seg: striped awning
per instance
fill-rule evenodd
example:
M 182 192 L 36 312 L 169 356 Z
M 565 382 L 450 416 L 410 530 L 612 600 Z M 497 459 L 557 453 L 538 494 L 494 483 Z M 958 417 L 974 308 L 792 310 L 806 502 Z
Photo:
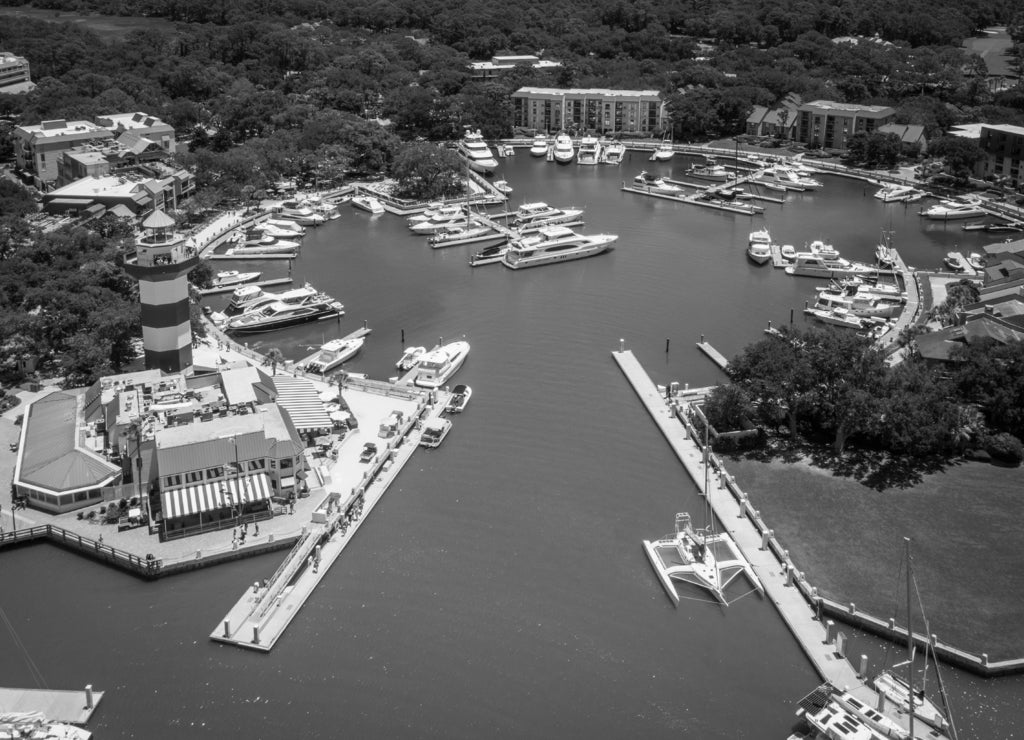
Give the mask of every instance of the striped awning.
M 332 428 L 333 423 L 325 408 L 313 383 L 307 379 L 279 375 L 272 379 L 278 392 L 277 404 L 286 410 L 297 430 L 301 431 Z
M 272 493 L 267 474 L 261 474 L 196 485 L 161 493 L 163 519 L 174 519 L 209 511 L 228 508 L 237 503 L 246 503 L 269 499 Z

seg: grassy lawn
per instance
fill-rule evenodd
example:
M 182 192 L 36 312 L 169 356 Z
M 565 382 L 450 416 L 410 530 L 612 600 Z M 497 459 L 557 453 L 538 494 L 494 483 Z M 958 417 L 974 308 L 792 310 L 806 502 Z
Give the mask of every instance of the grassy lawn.
M 944 641 L 973 653 L 987 652 L 992 660 L 1024 657 L 1024 622 L 1020 618 L 1024 587 L 1024 529 L 1020 526 L 1024 507 L 1024 471 L 971 462 L 940 466 L 901 479 L 902 483 L 884 486 L 876 479 L 866 486 L 852 468 L 837 474 L 811 463 L 808 457 L 785 460 L 760 456 L 732 457 L 726 465 L 809 580 L 824 595 L 842 603 L 853 602 L 861 609 L 883 618 L 905 613 L 905 582 L 897 581 L 904 537 L 911 537 L 914 570 L 931 631 Z M 918 630 L 922 630 L 919 614 L 914 614 Z

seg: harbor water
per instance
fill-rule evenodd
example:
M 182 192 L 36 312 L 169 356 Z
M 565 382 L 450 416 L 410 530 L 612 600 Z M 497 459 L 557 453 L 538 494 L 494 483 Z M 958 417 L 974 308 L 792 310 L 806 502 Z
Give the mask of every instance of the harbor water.
M 724 376 L 693 345 L 702 335 L 728 357 L 762 336 L 767 323 L 803 322 L 802 308 L 820 282 L 753 265 L 744 257 L 748 232 L 766 225 L 777 242 L 798 245 L 822 238 L 848 258 L 870 261 L 883 228 L 911 266 L 937 269 L 948 250 L 976 251 L 991 238 L 918 219 L 919 205 L 884 205 L 860 182 L 826 175 L 822 192 L 789 194 L 783 207 L 767 203 L 764 216 L 745 217 L 620 191 L 641 169 L 679 176 L 688 164 L 683 157 L 658 165 L 635 152 L 619 167 L 559 166 L 520 152 L 498 171 L 514 188 L 509 205 L 538 200 L 586 209 L 584 232 L 619 234 L 614 251 L 591 259 L 523 271 L 467 266 L 474 245 L 433 250 L 399 218 L 342 208 L 342 217 L 308 233 L 292 272 L 345 303 L 345 317 L 251 338 L 251 347 L 278 347 L 292 360 L 366 323 L 374 331 L 347 369 L 386 379 L 405 346 L 467 338 L 473 349 L 455 381 L 473 386 L 473 398 L 440 449 L 418 452 L 269 656 L 217 645 L 206 637 L 247 585 L 272 573 L 283 555 L 269 555 L 147 584 L 46 545 L 5 552 L 0 559 L 0 601 L 25 650 L 0 630 L 0 686 L 34 686 L 28 657 L 53 688 L 94 685 L 108 692 L 90 728 L 101 738 L 194 737 L 624 738 L 786 738 L 795 722 L 795 703 L 818 679 L 770 603 L 739 588 L 727 609 L 696 593 L 673 607 L 647 562 L 641 542 L 670 532 L 676 511 L 702 512 L 696 491 L 609 355 L 623 339 L 657 383 L 714 384 Z M 970 738 L 1000 738 L 1020 735 L 1019 679 L 986 682 L 946 671 Z M 283 262 L 257 263 L 267 278 L 287 273 Z M 852 650 L 880 655 L 878 645 L 865 639 Z

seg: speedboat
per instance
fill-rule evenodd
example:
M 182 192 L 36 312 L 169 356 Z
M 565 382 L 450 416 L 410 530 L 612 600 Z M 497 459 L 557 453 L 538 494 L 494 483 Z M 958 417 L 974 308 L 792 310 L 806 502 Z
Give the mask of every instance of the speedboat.
M 821 181 L 800 174 L 790 167 L 780 164 L 764 169 L 757 180 L 769 183 L 773 183 L 788 189 L 800 191 L 821 189 L 822 185 Z
M 513 223 L 516 228 L 522 231 L 528 230 L 533 227 L 558 223 L 567 223 L 577 220 L 583 213 L 582 209 L 564 209 L 552 207 L 543 202 L 525 203 L 517 209 Z
M 590 135 L 581 137 L 577 154 L 577 163 L 581 165 L 595 165 L 599 163 L 600 157 L 600 146 L 597 137 Z
M 679 193 L 683 191 L 682 187 L 667 182 L 665 179 L 649 173 L 645 171 L 643 171 L 634 178 L 634 183 L 637 185 L 647 189 L 665 193 Z
M 556 136 L 553 151 L 553 157 L 555 161 L 561 164 L 567 164 L 571 162 L 575 155 L 573 143 L 571 138 L 566 132 L 561 132 Z
M 921 211 L 920 215 L 932 220 L 947 220 L 973 218 L 986 215 L 986 212 L 977 198 L 967 198 L 941 201 L 937 204 Z
M 463 364 L 470 349 L 468 342 L 462 341 L 457 341 L 445 345 L 424 354 L 420 357 L 416 367 L 416 374 L 413 381 L 416 386 L 430 388 L 438 388 L 444 385 L 450 378 Z
M 611 234 L 585 235 L 579 234 L 564 226 L 553 225 L 541 227 L 537 233 L 521 237 L 510 242 L 508 250 L 502 257 L 503 264 L 512 269 L 517 269 L 590 257 L 610 250 L 619 236 Z
M 480 131 L 467 130 L 464 136 L 457 146 L 457 151 L 467 163 L 470 169 L 482 174 L 490 174 L 497 168 L 498 164 L 489 147 L 484 140 Z
M 716 181 L 724 181 L 729 179 L 730 175 L 727 169 L 722 165 L 711 163 L 703 166 L 693 165 L 685 173 L 688 177 Z
M 327 221 L 326 217 L 316 212 L 311 208 L 307 206 L 295 206 L 293 207 L 283 207 L 280 213 L 283 219 L 290 220 L 302 226 L 317 226 Z
M 757 264 L 762 265 L 770 261 L 772 257 L 771 244 L 771 237 L 767 229 L 761 229 L 750 233 L 748 243 L 747 254 L 749 259 Z
M 796 251 L 794 246 L 790 244 L 784 244 L 780 249 L 780 256 L 785 260 L 791 262 L 795 260 L 796 256 Z
M 508 248 L 507 242 L 506 244 L 492 245 L 472 255 L 469 260 L 470 266 L 474 267 L 501 262 L 504 255 Z
M 315 358 L 307 364 L 306 371 L 324 375 L 326 374 L 354 356 L 359 352 L 365 341 L 364 337 L 348 339 L 334 339 L 322 345 L 319 352 Z
M 537 134 L 533 140 L 529 151 L 532 157 L 543 157 L 547 155 L 550 144 L 546 135 L 542 134 Z
M 650 161 L 666 161 L 671 160 L 675 153 L 675 151 L 670 141 L 666 140 L 657 146 L 650 156 Z
M 227 331 L 242 334 L 269 331 L 297 324 L 343 315 L 345 310 L 342 304 L 326 296 L 322 296 L 316 300 L 300 304 L 293 304 L 277 301 L 256 310 L 249 311 L 228 322 Z
M 985 257 L 981 254 L 976 252 L 972 252 L 968 255 L 967 260 L 968 264 L 977 271 L 982 271 L 985 267 Z
M 452 390 L 452 394 L 445 408 L 446 413 L 461 413 L 466 407 L 472 395 L 472 390 L 469 386 L 462 384 L 458 384 Z
M 861 318 L 850 313 L 847 309 L 843 308 L 825 309 L 813 307 L 804 308 L 804 313 L 813 317 L 824 323 L 847 328 L 851 328 L 859 330 L 865 328 L 864 320 Z
M 350 202 L 355 207 L 373 214 L 381 214 L 385 212 L 383 204 L 376 198 L 372 196 L 361 195 L 353 196 Z
M 396 363 L 397 368 L 404 371 L 408 371 L 417 365 L 419 360 L 427 351 L 425 347 L 419 346 L 411 346 L 406 348 L 401 358 Z
M 228 270 L 226 271 L 220 271 L 216 273 L 213 283 L 214 287 L 225 287 L 233 285 L 238 285 L 258 280 L 261 275 L 261 272 L 240 272 L 236 270 Z
M 493 183 L 494 188 L 503 194 L 508 194 L 513 192 L 513 188 L 508 183 L 506 180 L 502 179 L 503 180 L 498 180 Z
M 969 266 L 961 253 L 953 251 L 951 251 L 944 257 L 943 262 L 949 269 L 955 272 L 965 272 Z
M 826 259 L 836 260 L 840 258 L 839 252 L 831 245 L 825 243 L 821 240 L 814 240 L 807 245 L 807 251 L 817 254 Z
M 317 300 L 321 294 L 307 282 L 304 286 L 277 293 L 263 291 L 260 287 L 251 285 L 235 288 L 227 310 L 233 313 L 254 311 L 272 303 L 280 302 L 292 305 L 299 305 Z
M 619 165 L 623 160 L 625 153 L 625 147 L 619 140 L 614 140 L 604 144 L 602 148 L 602 161 L 607 164 L 614 165 Z
M 305 233 L 305 227 L 296 221 L 283 218 L 270 218 L 263 222 L 265 224 L 277 227 L 291 232 L 291 236 L 301 235 Z
M 452 423 L 449 419 L 439 418 L 425 424 L 419 441 L 419 445 L 424 447 L 435 448 L 441 444 L 451 429 Z

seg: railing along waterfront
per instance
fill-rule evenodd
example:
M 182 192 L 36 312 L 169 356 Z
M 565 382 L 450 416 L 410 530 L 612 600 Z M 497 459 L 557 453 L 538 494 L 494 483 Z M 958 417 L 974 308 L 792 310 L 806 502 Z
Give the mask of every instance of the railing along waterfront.
M 897 642 L 906 642 L 907 629 L 897 624 L 894 619 L 884 620 L 858 609 L 854 603 L 843 604 L 821 596 L 817 590 L 796 567 L 787 550 L 763 520 L 759 511 L 753 507 L 747 495 L 725 469 L 723 462 L 714 452 L 709 452 L 707 459 L 710 466 L 740 507 L 742 514 L 752 522 L 762 539 L 762 548 L 771 552 L 786 572 L 788 584 L 796 588 L 819 617 L 826 615 L 882 638 Z M 983 677 L 1003 676 L 1024 673 L 1024 658 L 991 661 L 987 653 L 974 654 L 938 640 L 935 634 L 928 635 L 914 632 L 912 638 L 919 647 L 929 646 L 944 662 Z M 694 445 L 703 452 L 702 432 L 693 424 L 691 402 L 671 403 L 674 415 L 681 422 Z

